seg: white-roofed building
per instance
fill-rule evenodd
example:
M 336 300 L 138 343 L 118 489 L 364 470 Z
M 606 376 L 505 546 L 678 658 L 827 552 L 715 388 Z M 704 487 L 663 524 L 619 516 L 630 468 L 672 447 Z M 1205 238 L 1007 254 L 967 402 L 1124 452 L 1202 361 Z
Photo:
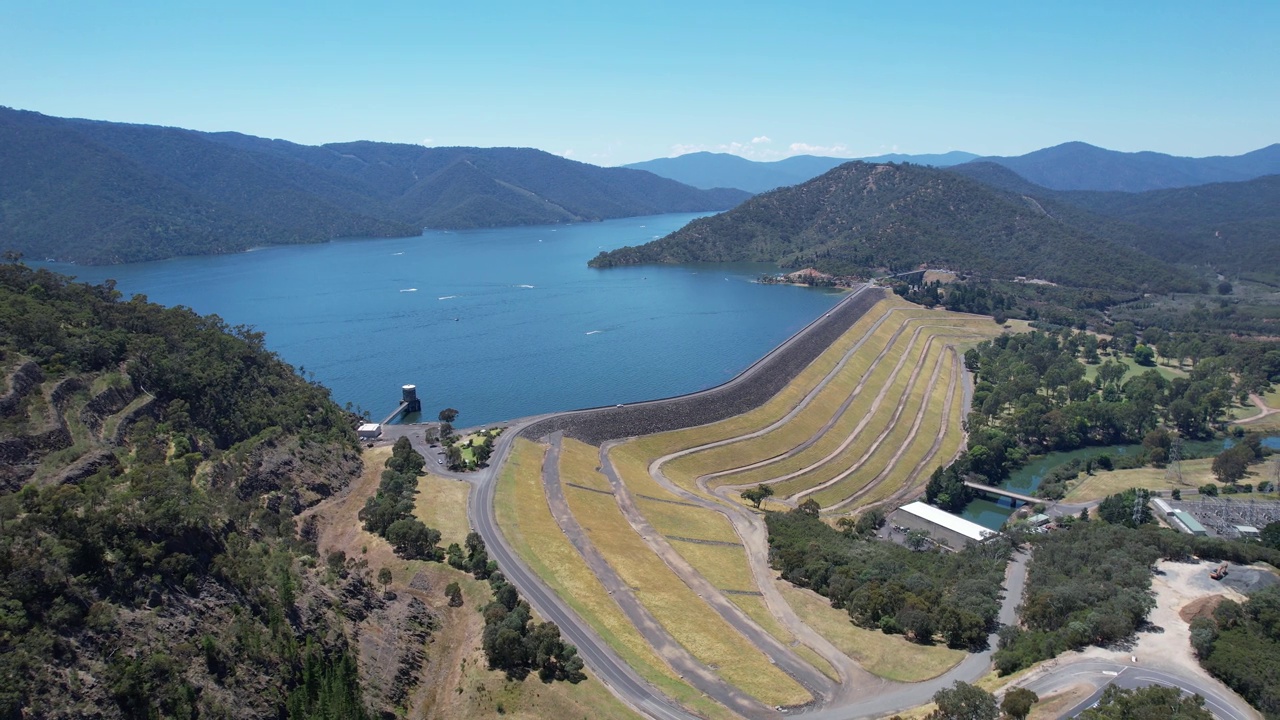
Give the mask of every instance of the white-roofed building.
M 929 532 L 931 539 L 944 541 L 946 545 L 955 550 L 961 549 L 971 542 L 983 542 L 1000 534 L 976 523 L 922 502 L 917 501 L 901 507 L 891 515 L 890 521 L 895 525 Z
M 364 423 L 359 426 L 357 430 L 358 439 L 363 440 L 375 440 L 380 437 L 382 430 L 381 424 L 375 423 Z

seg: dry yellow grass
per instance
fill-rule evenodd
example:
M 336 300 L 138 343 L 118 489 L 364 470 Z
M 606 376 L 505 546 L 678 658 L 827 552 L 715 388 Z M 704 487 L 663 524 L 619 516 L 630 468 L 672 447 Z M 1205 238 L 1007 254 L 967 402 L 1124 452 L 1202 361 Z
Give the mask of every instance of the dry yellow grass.
M 827 599 L 809 590 L 796 587 L 779 579 L 776 583 L 787 601 L 805 623 L 820 633 L 868 671 L 887 679 L 902 682 L 917 682 L 937 677 L 961 661 L 966 656 L 963 651 L 950 649 L 943 646 L 924 646 L 911 643 L 900 636 L 886 635 L 878 631 L 867 630 L 853 625 L 846 613 L 831 607 Z
M 1090 696 L 1096 691 L 1091 685 L 1080 683 L 1066 688 L 1058 692 L 1043 696 L 1033 707 L 1029 716 L 1029 720 L 1055 720 L 1062 717 L 1065 712 Z
M 704 577 L 720 590 L 756 591 L 755 583 L 743 546 L 712 545 L 679 541 L 671 541 L 673 548 Z
M 840 458 L 848 457 L 851 449 L 861 444 L 864 450 L 887 421 L 905 389 L 912 369 L 921 361 L 928 338 L 926 332 L 917 338 L 912 339 L 908 333 L 898 340 L 899 347 L 889 353 L 871 375 L 864 390 L 826 434 L 811 446 L 793 456 L 759 468 L 714 479 L 712 485 L 744 485 L 767 481 L 811 466 L 832 453 L 853 434 L 859 424 L 871 413 L 876 397 L 884 390 L 885 396 L 872 421 L 863 428 L 856 441 L 842 452 Z M 812 486 L 815 482 L 800 477 L 777 485 L 774 490 L 783 497 Z M 904 361 L 895 373 L 899 358 Z
M 611 448 L 610 458 L 619 477 L 626 485 L 641 512 L 660 534 L 698 539 L 737 542 L 739 538 L 727 518 L 719 512 L 685 504 L 674 504 L 684 501 L 661 486 L 648 473 L 648 461 L 640 456 L 637 448 L 629 443 Z
M 787 705 L 807 702 L 811 697 L 796 681 L 774 666 L 762 652 L 731 627 L 672 572 L 648 547 L 625 519 L 611 496 L 585 492 L 568 495 L 568 502 L 574 515 L 586 530 L 590 540 L 627 584 L 633 589 L 637 598 L 678 642 L 697 659 L 713 668 L 727 681 L 768 705 Z
M 838 673 L 829 663 L 809 647 L 797 641 L 796 636 L 782 626 L 772 614 L 760 596 L 728 595 L 728 598 L 740 609 L 765 630 L 784 644 L 791 647 L 793 651 L 813 667 L 838 682 Z
M 929 364 L 929 369 L 918 377 L 907 397 L 901 413 L 885 438 L 872 452 L 860 470 L 841 479 L 827 488 L 811 496 L 824 507 L 841 502 L 862 488 L 882 472 L 891 471 L 890 465 L 894 456 L 906 443 L 916 417 L 923 408 L 927 413 L 926 398 L 932 399 L 941 388 L 943 397 L 936 399 L 936 412 L 940 414 L 945 396 L 945 387 L 929 386 L 934 367 L 939 368 L 939 384 L 941 384 L 941 371 L 949 362 L 949 358 L 943 350 Z M 911 467 L 918 461 L 918 457 L 909 466 L 904 458 L 899 459 L 899 463 Z
M 562 482 L 568 482 L 599 490 L 612 492 L 608 480 L 598 471 L 599 465 L 598 448 L 571 438 L 564 438 L 561 445 L 559 468 Z
M 436 475 L 428 474 L 419 478 L 418 485 L 418 493 L 415 499 L 414 515 L 426 525 L 441 532 L 441 544 L 446 547 L 451 543 L 463 544 L 470 529 L 466 513 L 470 487 L 466 482 L 443 477 Z
M 746 465 L 773 457 L 789 450 L 807 439 L 828 421 L 866 373 L 876 356 L 898 330 L 907 328 L 884 361 L 891 367 L 908 345 L 912 331 L 909 317 L 903 316 L 901 323 L 896 316 L 875 331 L 866 345 L 846 363 L 839 374 L 819 393 L 809 405 L 786 424 L 762 436 L 688 455 L 669 463 L 665 471 L 673 479 L 695 478 L 709 473 Z M 803 389 L 807 392 L 812 389 L 811 385 Z M 872 384 L 870 393 L 876 392 Z
M 671 539 L 672 537 L 706 539 L 738 543 L 738 538 L 727 519 L 718 512 L 694 507 L 650 500 L 636 496 L 636 505 L 655 530 L 667 537 L 673 548 L 698 572 L 717 588 L 753 592 L 757 590 L 744 547 L 693 543 Z M 675 498 L 648 476 L 645 463 L 632 452 L 632 448 L 616 447 L 611 454 L 611 459 L 620 477 L 634 496 L 638 489 L 669 500 Z M 768 610 L 760 597 L 726 593 L 726 597 L 736 604 L 767 632 L 786 645 L 793 646 L 796 637 L 783 628 Z M 794 645 L 794 649 L 801 657 L 828 676 L 836 678 L 835 670 L 815 652 L 803 645 Z
M 1082 476 L 1067 493 L 1064 502 L 1075 503 L 1096 500 L 1133 488 L 1163 491 L 1167 494 L 1174 489 L 1191 490 L 1210 483 L 1221 486 L 1211 472 L 1212 458 L 1181 461 L 1181 467 L 1184 484 L 1168 479 L 1169 469 L 1147 467 L 1106 472 L 1098 472 L 1092 476 Z M 1252 479 L 1246 478 L 1243 482 L 1255 482 L 1259 479 L 1267 479 L 1259 470 L 1266 466 L 1253 466 L 1252 470 L 1258 477 Z
M 947 324 L 935 313 L 926 313 L 921 317 L 904 316 L 901 322 L 889 322 L 877 329 L 872 338 L 814 400 L 811 405 L 786 424 L 767 435 L 680 458 L 664 468 L 669 477 L 684 485 L 701 475 L 747 465 L 781 455 L 808 439 L 826 423 L 864 377 L 872 362 L 892 339 L 892 345 L 876 367 L 859 396 L 818 442 L 800 455 L 746 472 L 711 479 L 710 486 L 749 484 L 773 478 L 799 468 L 826 454 L 848 436 L 862 418 L 885 383 L 899 378 L 904 384 L 922 348 L 935 336 L 952 343 L 975 334 L 970 320 L 957 320 L 955 324 Z M 898 375 L 892 373 L 905 353 L 907 357 Z M 896 337 L 892 337 L 898 330 L 904 331 Z
M 543 448 L 523 439 L 518 439 L 501 474 L 495 506 L 498 522 L 509 541 L 523 560 L 639 674 L 686 707 L 713 718 L 734 717 L 725 707 L 711 701 L 683 682 L 653 650 L 629 621 L 564 536 L 551 515 L 541 488 L 540 474 Z
M 900 402 L 906 402 L 908 408 L 903 411 L 898 426 L 909 426 L 919 402 L 913 400 L 917 395 L 922 398 L 933 368 L 941 356 L 941 348 L 937 345 L 926 350 L 922 345 L 919 353 L 913 354 L 889 383 L 883 400 L 858 435 L 835 457 L 821 464 L 814 465 L 848 438 L 848 431 L 830 439 L 831 446 L 818 456 L 807 451 L 796 456 L 796 462 L 789 461 L 778 472 L 799 470 L 811 466 L 802 474 L 774 486 L 778 496 L 788 497 L 827 481 L 848 469 L 868 455 L 876 441 L 889 426 Z M 868 468 L 864 465 L 862 469 L 840 482 L 867 482 L 873 475 L 866 475 Z M 872 398 L 864 398 L 866 407 L 857 412 L 858 421 L 866 420 L 871 412 Z M 907 385 L 914 367 L 920 367 L 920 373 L 913 385 Z
M 863 506 L 886 498 L 902 489 L 910 480 L 914 470 L 928 455 L 933 446 L 944 418 L 950 416 L 952 407 L 946 405 L 946 396 L 952 379 L 952 367 L 949 357 L 947 363 L 938 379 L 938 383 L 929 399 L 930 404 L 916 436 L 907 450 L 878 484 L 869 490 L 856 502 L 844 507 L 841 511 L 852 511 Z M 947 435 L 954 436 L 957 444 L 963 432 L 958 422 L 947 427 L 943 442 L 939 446 L 939 450 L 922 468 L 917 477 L 928 477 L 935 467 L 943 465 L 950 456 L 944 454 Z M 957 385 L 951 406 L 961 403 L 960 393 L 961 388 Z

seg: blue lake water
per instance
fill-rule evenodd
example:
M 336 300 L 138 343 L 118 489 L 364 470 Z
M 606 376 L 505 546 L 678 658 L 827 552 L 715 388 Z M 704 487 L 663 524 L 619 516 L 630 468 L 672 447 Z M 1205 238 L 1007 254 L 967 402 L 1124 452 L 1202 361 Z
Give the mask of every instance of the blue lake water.
M 487 423 L 535 413 L 635 401 L 698 390 L 725 381 L 831 307 L 841 296 L 833 291 L 753 283 L 754 278 L 772 268 L 760 265 L 655 266 L 594 270 L 585 265 L 598 251 L 642 243 L 673 231 L 702 214 L 678 214 L 580 224 L 452 232 L 432 231 L 415 238 L 346 240 L 317 245 L 271 247 L 247 253 L 105 267 L 43 265 L 93 283 L 113 277 L 126 297 L 138 292 L 165 305 L 182 305 L 266 332 L 266 345 L 331 389 L 339 404 L 352 403 L 379 420 L 397 405 L 401 384 L 414 383 L 427 411 L 452 406 L 461 411 L 458 426 Z

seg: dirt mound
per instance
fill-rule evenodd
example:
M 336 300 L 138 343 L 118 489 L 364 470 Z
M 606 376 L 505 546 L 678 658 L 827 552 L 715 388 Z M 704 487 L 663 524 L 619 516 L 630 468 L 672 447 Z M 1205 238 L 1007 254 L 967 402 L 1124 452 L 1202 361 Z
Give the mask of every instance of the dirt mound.
M 1229 598 L 1225 595 L 1220 594 L 1200 598 L 1193 601 L 1184 606 L 1179 612 L 1179 616 L 1188 624 L 1197 617 L 1206 616 L 1211 616 L 1218 605 Z

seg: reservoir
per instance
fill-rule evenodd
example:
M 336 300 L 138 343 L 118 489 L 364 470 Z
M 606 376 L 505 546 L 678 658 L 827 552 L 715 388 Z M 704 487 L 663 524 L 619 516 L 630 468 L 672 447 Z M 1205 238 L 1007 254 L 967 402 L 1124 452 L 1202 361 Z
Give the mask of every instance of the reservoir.
M 181 305 L 265 332 L 267 346 L 332 390 L 333 398 L 380 419 L 397 405 L 401 384 L 413 383 L 429 417 L 445 406 L 459 409 L 458 427 L 498 421 L 531 414 L 637 401 L 700 390 L 726 381 L 834 305 L 842 295 L 828 290 L 754 283 L 755 277 L 774 268 L 764 265 L 649 266 L 595 270 L 585 264 L 600 251 L 644 243 L 671 232 L 703 214 L 677 214 L 578 224 L 450 232 L 433 230 L 414 238 L 342 240 L 323 244 L 270 247 L 242 254 L 180 258 L 148 263 L 99 267 L 34 263 L 93 283 L 112 278 L 126 298 L 138 293 L 164 305 Z

